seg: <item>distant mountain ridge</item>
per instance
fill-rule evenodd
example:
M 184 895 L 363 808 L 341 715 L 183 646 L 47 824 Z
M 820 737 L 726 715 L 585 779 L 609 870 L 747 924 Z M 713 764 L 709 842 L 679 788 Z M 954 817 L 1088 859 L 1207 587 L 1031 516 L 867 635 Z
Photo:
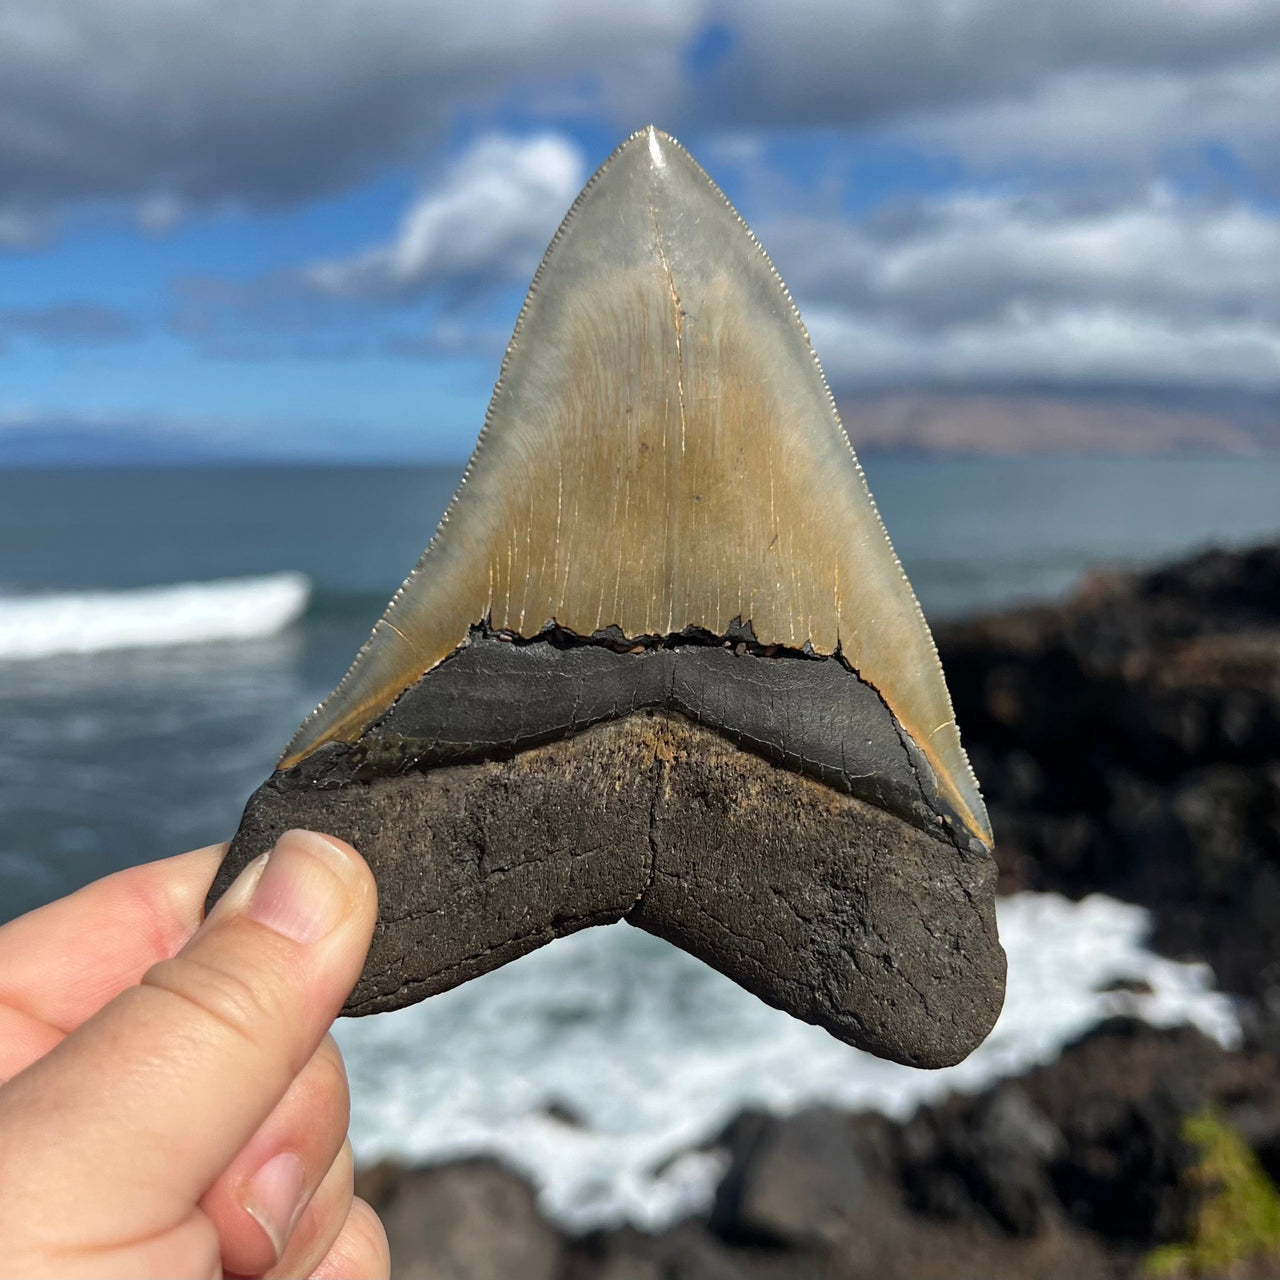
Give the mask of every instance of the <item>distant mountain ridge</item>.
M 1092 400 L 1037 394 L 913 392 L 899 391 L 868 397 L 845 397 L 838 402 L 843 421 L 856 450 L 911 451 L 950 454 L 1005 455 L 1111 454 L 1132 456 L 1203 452 L 1250 456 L 1274 451 L 1280 443 L 1280 428 L 1263 408 L 1251 405 L 1248 413 L 1217 412 L 1201 408 L 1178 408 L 1150 402 Z
M 1139 456 L 1186 453 L 1256 456 L 1275 452 L 1280 445 L 1280 412 L 1267 396 L 1250 396 L 1235 404 L 1206 396 L 1105 399 L 1041 393 L 896 391 L 840 398 L 838 408 L 856 450 L 993 456 L 1094 454 Z M 257 445 L 251 433 L 207 425 L 83 421 L 53 416 L 0 423 L 0 468 L 283 463 L 439 462 L 439 449 L 425 448 L 421 457 L 379 446 L 367 431 L 334 427 L 318 433 L 269 433 Z

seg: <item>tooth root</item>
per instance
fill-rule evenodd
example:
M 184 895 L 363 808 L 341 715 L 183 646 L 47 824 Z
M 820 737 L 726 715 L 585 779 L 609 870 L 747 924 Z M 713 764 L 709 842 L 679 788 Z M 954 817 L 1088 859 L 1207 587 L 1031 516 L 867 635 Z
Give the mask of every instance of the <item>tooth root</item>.
M 962 748 L 936 651 L 915 597 L 890 545 L 794 305 L 760 245 L 709 178 L 675 141 L 651 127 L 623 143 L 585 188 L 548 249 L 525 302 L 476 450 L 440 528 L 339 687 L 298 730 L 280 764 L 288 768 L 328 741 L 352 741 L 407 688 L 466 641 L 472 626 L 485 621 L 494 629 L 533 637 L 550 622 L 584 637 L 610 626 L 630 637 L 673 634 L 694 626 L 722 636 L 736 619 L 750 624 L 759 643 L 841 655 L 881 696 L 932 767 L 941 791 L 975 837 L 993 843 L 985 808 Z
M 692 953 L 764 1000 L 858 1048 L 919 1067 L 946 1067 L 966 1055 L 987 1035 L 1001 1008 L 1006 971 L 994 913 L 995 861 L 794 769 L 782 768 L 685 716 L 645 712 L 607 719 L 526 749 L 403 771 L 372 753 L 390 747 L 381 718 L 356 748 L 321 751 L 294 773 L 269 780 L 252 796 L 209 896 L 210 905 L 287 829 L 325 830 L 361 851 L 377 881 L 379 918 L 365 967 L 343 1011 L 359 1015 L 400 1008 L 479 976 L 566 934 L 623 919 Z M 454 655 L 410 690 L 393 711 L 462 664 L 499 658 L 522 680 L 521 666 L 615 658 L 622 669 L 684 655 L 664 648 L 638 659 L 594 645 L 519 647 L 488 637 Z M 859 684 L 830 661 L 758 658 L 707 645 L 696 652 L 744 669 L 802 668 L 835 684 Z M 464 712 L 491 690 L 483 680 L 458 679 Z M 525 709 L 519 697 L 506 701 L 513 718 Z

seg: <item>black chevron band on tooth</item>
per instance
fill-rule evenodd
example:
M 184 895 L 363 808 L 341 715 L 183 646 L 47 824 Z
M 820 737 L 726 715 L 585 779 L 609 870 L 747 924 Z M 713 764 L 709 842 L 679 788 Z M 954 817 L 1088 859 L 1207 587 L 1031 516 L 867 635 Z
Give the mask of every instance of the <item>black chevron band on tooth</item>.
M 931 768 L 875 690 L 837 658 L 788 651 L 763 656 L 745 627 L 729 637 L 679 635 L 636 642 L 617 637 L 583 639 L 561 632 L 526 642 L 476 627 L 469 642 L 419 680 L 350 747 L 327 748 L 292 771 L 300 785 L 330 786 L 444 764 L 499 757 L 581 732 L 592 725 L 644 710 L 669 711 L 714 731 L 773 764 L 789 768 L 888 811 L 931 834 L 941 834 L 944 821 L 951 840 L 969 840 L 962 823 L 940 796 Z

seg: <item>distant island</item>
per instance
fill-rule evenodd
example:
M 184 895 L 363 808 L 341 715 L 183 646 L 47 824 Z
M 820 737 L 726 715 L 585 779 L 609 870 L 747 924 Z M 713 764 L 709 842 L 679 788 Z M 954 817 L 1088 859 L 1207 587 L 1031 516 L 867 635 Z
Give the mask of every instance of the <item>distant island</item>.
M 849 438 L 859 452 L 999 456 L 1212 454 L 1243 457 L 1274 453 L 1280 445 L 1280 398 L 1268 393 L 1142 392 L 1127 396 L 1106 393 L 896 390 L 836 396 Z M 369 431 L 331 426 L 322 431 L 283 430 L 266 434 L 202 424 L 34 416 L 0 422 L 0 468 L 32 468 L 272 464 L 416 464 L 440 461 L 428 432 L 420 458 L 383 447 Z
M 1249 456 L 1275 451 L 1280 440 L 1276 405 L 1260 395 L 1218 404 L 1211 397 L 1191 396 L 1185 408 L 1172 397 L 1119 400 L 1034 393 L 895 391 L 869 396 L 838 398 L 838 405 L 847 431 L 857 451 L 898 451 L 995 456 L 1077 454 L 1154 455 L 1174 453 L 1214 453 Z

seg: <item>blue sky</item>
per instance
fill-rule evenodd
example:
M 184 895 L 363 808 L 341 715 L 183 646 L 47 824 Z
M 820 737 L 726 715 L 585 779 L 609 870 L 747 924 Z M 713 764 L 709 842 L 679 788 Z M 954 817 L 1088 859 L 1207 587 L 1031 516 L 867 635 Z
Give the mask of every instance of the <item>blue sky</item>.
M 575 0 L 477 0 L 463 9 L 399 0 L 234 0 L 177 6 L 164 0 L 0 0 L 0 430 L 87 436 L 135 431 L 222 451 L 307 457 L 460 458 L 475 438 L 506 338 L 542 249 L 582 183 L 624 135 L 651 120 L 678 134 L 751 222 L 793 290 L 838 396 L 890 389 L 1048 389 L 1057 393 L 1275 397 L 1280 378 L 1277 114 L 1280 74 L 1273 5 L 1245 0 L 1049 0 L 607 5 Z

